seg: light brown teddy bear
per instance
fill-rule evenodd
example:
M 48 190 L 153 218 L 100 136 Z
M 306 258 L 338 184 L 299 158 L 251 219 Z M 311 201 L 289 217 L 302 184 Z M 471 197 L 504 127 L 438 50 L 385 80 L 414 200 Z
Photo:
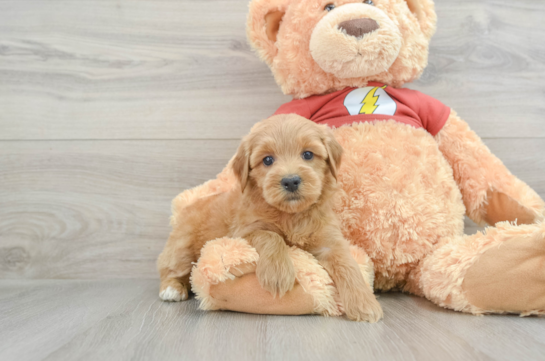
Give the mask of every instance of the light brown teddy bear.
M 336 209 L 345 237 L 353 243 L 353 254 L 371 286 L 382 291 L 397 289 L 424 297 L 443 307 L 470 313 L 501 313 L 536 314 L 545 312 L 545 204 L 531 188 L 511 174 L 455 112 L 429 96 L 400 86 L 419 77 L 427 63 L 429 41 L 435 29 L 436 18 L 432 0 L 252 0 L 247 29 L 249 40 L 272 71 L 283 92 L 294 97 L 293 101 L 282 106 L 276 114 L 295 113 L 321 124 L 327 124 L 335 128 L 335 136 L 346 152 L 338 173 L 338 181 L 342 189 L 341 199 Z M 203 309 L 223 309 L 260 313 L 293 314 L 314 313 L 337 315 L 344 312 L 330 278 L 311 256 L 292 249 L 292 258 L 297 271 L 296 286 L 282 298 L 275 298 L 260 287 L 254 273 L 258 255 L 244 240 L 220 239 L 211 241 L 204 247 L 192 275 L 192 284 Z M 216 179 L 179 195 L 173 202 L 173 222 L 183 222 L 181 210 L 197 198 L 229 190 L 236 182 L 228 166 Z M 464 213 L 476 222 L 495 226 L 471 236 L 464 235 Z M 180 289 L 160 290 L 164 300 L 180 300 Z

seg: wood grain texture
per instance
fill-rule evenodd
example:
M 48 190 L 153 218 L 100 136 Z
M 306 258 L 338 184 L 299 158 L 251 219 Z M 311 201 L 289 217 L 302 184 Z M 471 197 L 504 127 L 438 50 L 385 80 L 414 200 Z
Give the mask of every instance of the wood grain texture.
M 0 150 L 0 271 L 1 278 L 156 278 L 155 261 L 165 242 L 169 232 L 170 201 L 181 191 L 215 177 L 234 153 L 239 142 L 229 140 L 189 141 L 163 140 L 136 141 L 20 141 L 4 142 Z M 491 150 L 500 157 L 515 175 L 524 180 L 545 198 L 545 158 L 537 156 L 545 150 L 542 139 L 492 139 L 485 141 Z M 480 229 L 468 221 L 467 233 L 473 233 Z
M 248 0 L 119 0 L 82 0 L 75 2 L 59 0 L 3 0 L 0 6 L 0 139 L 237 139 L 254 123 L 268 116 L 281 104 L 290 99 L 281 94 L 267 67 L 257 59 L 247 44 L 244 31 Z M 545 81 L 545 22 L 543 18 L 545 3 L 533 0 L 462 0 L 458 1 L 436 0 L 436 6 L 439 18 L 438 29 L 431 46 L 430 65 L 421 80 L 411 86 L 439 99 L 456 110 L 482 137 L 545 137 L 543 124 Z
M 222 169 L 237 147 L 237 141 L 160 141 L 54 141 L 6 142 L 0 150 L 0 260 L 0 277 L 60 278 L 129 277 L 156 277 L 155 260 L 165 242 L 169 232 L 170 202 L 181 190 L 192 187 L 214 177 Z
M 0 110 L 1 139 L 169 139 L 238 138 L 255 122 L 270 115 L 277 105 L 285 101 L 267 70 L 250 50 L 245 38 L 246 1 L 213 0 L 209 1 L 134 1 L 86 0 L 77 2 L 32 0 L 0 1 Z
M 29 280 L 14 281 L 1 280 L 0 286 L 0 360 L 181 360 L 316 360 L 529 360 L 543 360 L 545 356 L 545 324 L 542 319 L 533 317 L 501 316 L 480 317 L 458 313 L 440 308 L 423 299 L 401 294 L 381 294 L 379 300 L 387 317 L 377 324 L 355 323 L 339 317 L 305 316 L 272 316 L 199 311 L 195 300 L 179 303 L 162 303 L 157 296 L 157 283 L 151 280 L 135 280 L 69 281 L 65 280 L 35 281 Z

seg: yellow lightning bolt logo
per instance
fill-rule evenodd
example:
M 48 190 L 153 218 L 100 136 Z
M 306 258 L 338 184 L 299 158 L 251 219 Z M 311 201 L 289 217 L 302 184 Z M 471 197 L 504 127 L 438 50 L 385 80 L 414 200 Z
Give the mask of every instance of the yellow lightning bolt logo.
M 379 98 L 379 95 L 375 95 L 375 93 L 379 87 L 375 87 L 369 91 L 363 100 L 362 103 L 363 104 L 359 112 L 359 114 L 373 114 L 378 107 L 376 104 Z M 382 89 L 386 88 L 386 86 L 383 86 Z

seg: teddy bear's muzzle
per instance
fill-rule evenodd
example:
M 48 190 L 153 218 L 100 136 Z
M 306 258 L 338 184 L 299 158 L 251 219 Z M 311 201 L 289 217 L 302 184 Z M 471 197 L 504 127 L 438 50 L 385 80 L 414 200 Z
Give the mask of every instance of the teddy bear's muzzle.
M 403 43 L 403 37 L 397 25 L 384 10 L 360 3 L 341 5 L 318 21 L 312 32 L 309 45 L 310 54 L 312 58 L 322 70 L 341 79 L 366 77 L 378 74 L 386 71 L 390 68 L 397 58 Z
M 346 32 L 347 35 L 353 36 L 357 38 L 374 31 L 379 29 L 379 24 L 375 20 L 368 18 L 364 18 L 360 19 L 355 19 L 341 22 L 338 26 L 339 30 Z

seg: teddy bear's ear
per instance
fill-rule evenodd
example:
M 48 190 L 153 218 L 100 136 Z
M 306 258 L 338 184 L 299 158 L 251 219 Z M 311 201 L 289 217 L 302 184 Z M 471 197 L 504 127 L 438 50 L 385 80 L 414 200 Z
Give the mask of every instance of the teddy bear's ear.
M 408 6 L 412 13 L 416 15 L 416 16 L 419 21 L 423 18 L 424 14 L 423 13 L 422 6 L 419 0 L 406 0 Z
M 430 39 L 435 31 L 436 25 L 436 20 L 437 20 L 433 1 L 429 0 L 405 0 L 407 4 L 409 9 L 415 16 L 420 24 L 421 29 L 424 34 Z
M 281 21 L 285 13 L 283 11 L 277 10 L 278 11 L 273 11 L 266 14 L 265 17 L 266 34 L 269 40 L 275 43 L 277 39 L 277 34 L 279 30 Z
M 276 41 L 278 32 L 287 7 L 290 0 L 251 0 L 249 7 L 249 12 L 247 24 L 247 37 L 252 46 L 256 49 L 263 60 L 270 64 L 277 53 Z

